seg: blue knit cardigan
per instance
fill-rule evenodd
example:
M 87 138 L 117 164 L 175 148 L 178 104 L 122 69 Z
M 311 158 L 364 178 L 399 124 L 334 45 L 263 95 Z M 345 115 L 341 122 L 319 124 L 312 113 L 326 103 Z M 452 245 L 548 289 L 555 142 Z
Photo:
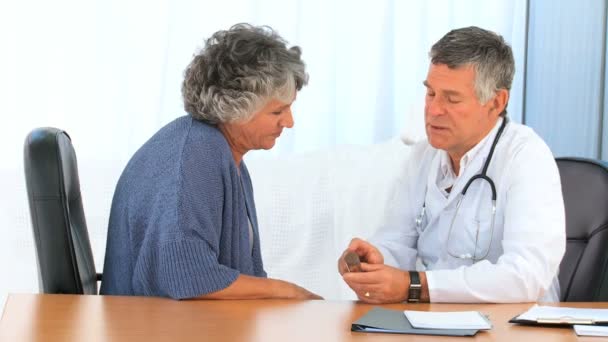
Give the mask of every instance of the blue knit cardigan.
M 244 162 L 237 168 L 227 141 L 216 127 L 184 116 L 168 124 L 159 131 L 136 152 L 121 175 L 115 191 L 110 216 L 101 294 L 112 295 L 136 295 L 169 297 L 177 299 L 191 298 L 226 288 L 235 281 L 240 273 L 266 278 L 261 257 L 257 220 L 251 181 Z M 248 216 L 253 228 L 253 251 L 250 250 Z

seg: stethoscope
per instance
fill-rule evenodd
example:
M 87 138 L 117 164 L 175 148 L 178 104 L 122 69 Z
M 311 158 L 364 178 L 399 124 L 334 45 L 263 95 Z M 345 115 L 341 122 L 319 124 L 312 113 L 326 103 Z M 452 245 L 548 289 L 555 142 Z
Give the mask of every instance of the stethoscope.
M 475 262 L 485 259 L 489 253 L 493 238 L 496 209 L 496 188 L 492 179 L 486 174 L 493 155 L 497 143 L 506 126 L 508 119 L 504 117 L 503 121 L 494 139 L 490 150 L 486 159 L 481 173 L 475 175 L 469 179 L 459 196 L 456 206 L 456 209 L 450 225 L 446 242 L 446 251 L 451 257 L 461 259 L 469 259 Z M 454 223 L 458 213 L 462 200 L 465 196 L 471 184 L 477 180 L 482 180 L 487 182 L 491 188 L 492 198 L 492 215 L 490 235 L 490 241 L 486 250 L 479 258 L 477 255 L 477 248 L 479 237 L 479 231 L 480 227 L 478 225 L 475 237 L 475 246 L 473 254 L 468 253 L 460 254 L 450 252 L 449 244 Z M 426 203 L 423 203 L 421 213 L 416 217 L 415 222 L 417 230 L 421 231 L 423 221 L 426 214 Z

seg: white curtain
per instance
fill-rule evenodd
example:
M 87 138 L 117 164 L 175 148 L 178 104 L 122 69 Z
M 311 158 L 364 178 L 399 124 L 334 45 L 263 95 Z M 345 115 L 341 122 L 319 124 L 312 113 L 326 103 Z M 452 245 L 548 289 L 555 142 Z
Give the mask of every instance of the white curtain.
M 526 1 L 440 0 L 403 1 L 399 0 L 368 1 L 324 0 L 289 1 L 267 0 L 216 1 L 122 0 L 55 0 L 4 1 L 0 7 L 0 108 L 3 131 L 0 137 L 0 180 L 4 195 L 0 201 L 0 301 L 10 292 L 37 291 L 36 264 L 23 175 L 22 148 L 25 136 L 34 127 L 53 126 L 66 130 L 72 138 L 78 156 L 84 204 L 98 269 L 102 270 L 107 219 L 114 186 L 122 169 L 135 150 L 158 129 L 174 118 L 184 114 L 180 94 L 182 73 L 194 53 L 214 31 L 242 22 L 270 25 L 292 44 L 301 45 L 311 82 L 299 95 L 294 108 L 296 127 L 284 135 L 272 151 L 251 153 L 250 158 L 273 157 L 347 144 L 367 145 L 385 140 L 404 131 L 413 136 L 423 137 L 422 121 L 423 81 L 427 74 L 429 46 L 452 28 L 475 25 L 500 32 L 514 47 L 518 72 L 509 107 L 512 118 L 521 118 L 521 85 L 525 44 Z

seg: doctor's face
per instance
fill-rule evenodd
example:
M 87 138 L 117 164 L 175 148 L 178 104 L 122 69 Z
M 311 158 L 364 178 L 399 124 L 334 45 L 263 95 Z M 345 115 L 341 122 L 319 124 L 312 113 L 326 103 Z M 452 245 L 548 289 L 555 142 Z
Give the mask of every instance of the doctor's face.
M 427 89 L 425 99 L 425 128 L 429 143 L 434 147 L 438 149 L 446 150 L 453 160 L 458 160 L 487 135 L 494 126 L 502 109 L 496 108 L 496 100 L 492 99 L 484 104 L 480 103 L 475 92 L 475 70 L 471 65 L 450 69 L 446 64 L 431 64 L 426 79 L 423 83 Z

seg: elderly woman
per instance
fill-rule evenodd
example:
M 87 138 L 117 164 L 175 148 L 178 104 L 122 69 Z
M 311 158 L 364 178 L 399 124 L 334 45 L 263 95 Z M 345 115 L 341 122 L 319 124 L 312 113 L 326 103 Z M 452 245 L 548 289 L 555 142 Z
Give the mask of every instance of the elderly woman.
M 257 219 L 251 180 L 242 157 L 252 149 L 271 149 L 284 128 L 291 128 L 294 124 L 291 109 L 296 93 L 308 82 L 299 47 L 287 48 L 284 40 L 270 28 L 239 24 L 226 31 L 216 32 L 186 69 L 182 90 L 187 116 L 181 117 L 162 128 L 137 151 L 124 170 L 114 194 L 110 218 L 101 294 L 159 296 L 181 299 L 192 298 L 225 299 L 274 298 L 316 299 L 320 297 L 296 285 L 283 281 L 267 278 L 261 258 Z

